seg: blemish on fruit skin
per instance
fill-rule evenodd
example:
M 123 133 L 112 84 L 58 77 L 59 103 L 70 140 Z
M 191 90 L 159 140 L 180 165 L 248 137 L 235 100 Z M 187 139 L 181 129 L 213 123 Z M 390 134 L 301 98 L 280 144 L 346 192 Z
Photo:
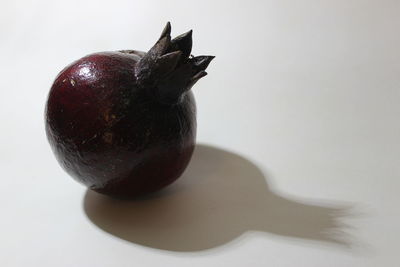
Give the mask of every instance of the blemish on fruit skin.
M 146 137 L 149 137 L 151 133 L 151 130 L 149 129 L 148 128 L 145 134 Z
M 111 144 L 113 140 L 113 133 L 109 132 L 105 132 L 102 137 L 103 141 L 106 143 Z
M 61 82 L 65 83 L 67 80 L 68 79 L 65 79 Z
M 115 123 L 116 115 L 114 114 L 112 114 L 112 112 L 111 108 L 107 108 L 104 112 L 103 114 L 103 118 L 107 126 L 110 127 Z
M 97 136 L 97 134 L 94 134 L 91 138 L 84 140 L 81 142 L 82 145 L 96 138 Z
M 76 83 L 73 79 L 70 79 L 70 84 L 74 87 Z

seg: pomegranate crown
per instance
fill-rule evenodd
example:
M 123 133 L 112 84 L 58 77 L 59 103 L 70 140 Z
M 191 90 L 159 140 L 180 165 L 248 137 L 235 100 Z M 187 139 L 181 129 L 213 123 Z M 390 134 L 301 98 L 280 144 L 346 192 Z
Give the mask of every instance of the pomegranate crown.
M 163 31 L 159 39 L 156 43 L 140 60 L 136 66 L 135 73 L 139 86 L 147 89 L 150 88 L 158 95 L 161 101 L 168 103 L 176 103 L 185 92 L 189 91 L 198 80 L 207 75 L 206 69 L 211 61 L 213 60 L 214 56 L 197 56 L 195 57 L 191 55 L 192 45 L 192 30 L 189 31 L 171 40 L 171 25 L 169 21 Z

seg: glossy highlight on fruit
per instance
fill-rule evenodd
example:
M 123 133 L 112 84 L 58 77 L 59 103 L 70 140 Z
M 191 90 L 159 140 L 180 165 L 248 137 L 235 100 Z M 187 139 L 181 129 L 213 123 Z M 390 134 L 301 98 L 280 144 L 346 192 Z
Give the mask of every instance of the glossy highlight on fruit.
M 74 178 L 94 191 L 115 197 L 132 198 L 160 190 L 180 177 L 190 160 L 195 146 L 196 130 L 196 109 L 194 97 L 190 89 L 200 79 L 207 74 L 205 71 L 214 56 L 191 56 L 192 30 L 171 40 L 171 27 L 169 22 L 157 42 L 147 53 L 134 50 L 94 53 L 75 61 L 60 72 L 53 83 L 47 101 L 45 113 L 46 133 L 53 151 L 60 165 Z

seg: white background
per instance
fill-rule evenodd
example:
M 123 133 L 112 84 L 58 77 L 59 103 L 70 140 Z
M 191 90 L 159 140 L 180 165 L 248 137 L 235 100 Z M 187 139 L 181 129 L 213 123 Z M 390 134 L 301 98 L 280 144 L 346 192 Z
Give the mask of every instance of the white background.
M 390 0 L 212 1 L 130 1 L 126 0 L 102 1 L 55 1 L 1 0 L 0 5 L 0 160 L 1 176 L 0 199 L 0 266 L 8 266 L 199 266 L 399 266 L 398 249 L 400 234 L 400 141 L 400 34 L 400 1 Z M 52 154 L 44 133 L 43 111 L 48 91 L 56 74 L 70 62 L 92 52 L 125 49 L 147 50 L 156 41 L 167 20 L 172 22 L 173 36 L 194 28 L 194 55 L 211 54 L 217 56 L 208 69 L 209 75 L 193 87 L 198 105 L 198 140 L 200 145 L 185 176 L 158 198 L 131 204 L 115 202 L 90 193 L 61 170 Z

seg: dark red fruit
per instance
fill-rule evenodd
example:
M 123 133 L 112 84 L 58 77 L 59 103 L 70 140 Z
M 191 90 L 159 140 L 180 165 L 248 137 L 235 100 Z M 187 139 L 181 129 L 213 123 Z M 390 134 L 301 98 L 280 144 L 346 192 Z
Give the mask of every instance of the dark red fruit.
M 59 163 L 74 178 L 97 192 L 118 197 L 134 197 L 159 190 L 176 180 L 182 173 L 188 164 L 195 146 L 196 128 L 196 110 L 194 98 L 190 89 L 198 80 L 208 74 L 204 71 L 213 58 L 212 56 L 191 57 L 192 31 L 171 40 L 170 34 L 171 28 L 169 22 L 157 43 L 147 53 L 131 50 L 97 53 L 81 58 L 65 68 L 57 77 L 50 91 L 46 108 L 46 131 L 48 139 Z

